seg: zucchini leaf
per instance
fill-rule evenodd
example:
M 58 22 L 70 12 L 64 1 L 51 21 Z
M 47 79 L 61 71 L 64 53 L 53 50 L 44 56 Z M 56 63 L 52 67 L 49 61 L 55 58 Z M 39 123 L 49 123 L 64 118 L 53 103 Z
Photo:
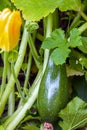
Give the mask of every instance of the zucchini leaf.
M 52 58 L 55 64 L 57 65 L 61 64 L 61 66 L 64 62 L 65 64 L 66 59 L 69 55 L 70 51 L 71 50 L 66 47 L 67 46 L 62 46 L 64 47 L 54 49 L 54 50 L 51 55 Z
M 78 47 L 83 53 L 87 54 L 87 37 L 82 37 L 82 45 Z
M 74 48 L 82 45 L 82 40 L 78 29 L 77 28 L 73 28 L 70 32 L 70 37 L 67 39 L 65 36 L 65 34 L 63 30 L 61 29 L 56 29 L 51 33 L 50 37 L 46 38 L 43 42 L 41 47 L 43 48 L 41 49 L 47 49 L 51 50 L 49 49 L 54 49 L 52 53 L 51 52 L 51 57 L 56 65 L 62 64 L 65 63 L 65 62 L 71 51 L 70 47 L 71 48 Z
M 81 6 L 81 0 L 66 0 L 68 1 L 64 0 L 43 0 L 45 1 L 41 0 L 25 0 L 27 1 L 23 0 L 11 0 L 15 5 L 18 9 L 22 10 L 23 16 L 26 20 L 33 21 L 38 21 L 49 14 L 50 13 L 54 12 L 55 9 L 58 8 L 63 11 L 72 10 L 78 11 Z
M 61 119 L 62 117 L 62 121 L 59 122 L 59 124 L 62 129 L 63 130 L 74 130 L 78 128 L 80 128 L 86 125 L 87 123 L 87 103 L 85 102 L 81 99 L 77 97 L 74 98 L 74 99 L 70 101 L 66 107 L 62 110 L 60 111 L 59 116 Z
M 75 28 L 71 30 L 70 33 L 70 45 L 69 46 L 73 48 L 78 46 L 78 47 L 82 45 L 82 38 L 81 38 L 79 30 L 76 28 Z

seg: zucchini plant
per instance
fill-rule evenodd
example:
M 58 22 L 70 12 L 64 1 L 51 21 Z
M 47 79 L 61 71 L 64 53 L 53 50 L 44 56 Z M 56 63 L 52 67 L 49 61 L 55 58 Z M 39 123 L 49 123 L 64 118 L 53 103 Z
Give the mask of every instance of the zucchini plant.
M 44 130 L 50 127 L 55 130 L 59 129 L 66 130 L 70 130 L 81 129 L 87 125 L 87 88 L 86 90 L 87 84 L 87 1 L 85 0 L 47 0 L 41 1 L 43 0 L 0 0 L 0 57 L 0 130 L 17 130 L 21 129 L 26 130 Z

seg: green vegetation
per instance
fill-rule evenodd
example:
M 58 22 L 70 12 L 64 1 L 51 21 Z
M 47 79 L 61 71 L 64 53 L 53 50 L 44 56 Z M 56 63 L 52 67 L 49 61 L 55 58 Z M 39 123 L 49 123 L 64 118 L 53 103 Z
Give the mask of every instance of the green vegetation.
M 0 0 L 0 57 L 0 130 L 44 130 L 43 126 L 44 122 L 51 122 L 55 130 L 73 130 L 80 129 L 87 126 L 87 1 L 85 0 L 28 0 Z M 66 84 L 68 79 L 68 85 Z

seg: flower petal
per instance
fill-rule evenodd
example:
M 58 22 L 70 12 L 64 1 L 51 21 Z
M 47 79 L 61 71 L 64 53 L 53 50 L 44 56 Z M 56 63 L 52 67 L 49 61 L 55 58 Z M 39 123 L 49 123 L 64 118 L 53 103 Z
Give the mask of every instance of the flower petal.
M 21 15 L 20 17 L 20 13 L 19 11 L 15 11 L 11 12 L 10 9 L 7 8 L 5 9 L 1 12 L 0 13 L 0 48 L 4 50 L 5 51 L 9 51 L 13 49 L 18 43 L 20 35 L 20 30 L 22 22 Z
M 1 12 L 0 13 L 0 48 L 3 48 L 3 42 L 5 41 L 2 41 L 6 39 L 3 39 L 4 32 L 6 24 L 8 20 L 9 15 L 10 17 L 11 11 L 7 8 L 5 9 Z
M 8 37 L 9 41 L 8 39 L 9 43 L 7 50 L 8 50 L 8 51 L 13 49 L 18 43 L 20 35 L 20 29 L 22 22 L 20 15 L 20 12 L 18 11 L 13 11 L 11 15 L 9 17 L 8 22 L 6 26 L 5 31 L 7 33 Z
M 20 29 L 22 22 L 20 15 L 20 12 L 18 11 L 13 11 L 13 12 L 10 16 L 8 22 L 9 25 L 8 26 L 9 42 L 10 44 L 10 49 L 13 49 L 18 43 L 20 35 Z

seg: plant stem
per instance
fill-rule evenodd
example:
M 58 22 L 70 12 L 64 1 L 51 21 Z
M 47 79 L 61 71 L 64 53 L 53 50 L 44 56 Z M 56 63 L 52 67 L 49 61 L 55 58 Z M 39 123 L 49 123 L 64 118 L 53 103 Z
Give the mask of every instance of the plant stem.
M 14 92 L 15 94 L 14 88 L 13 88 L 9 96 L 8 105 L 8 116 L 12 115 L 14 111 L 15 107 L 15 96 Z
M 9 118 L 4 122 L 6 123 L 3 123 L 4 128 L 6 128 L 9 123 L 16 117 L 22 108 L 24 106 L 20 106 Z
M 87 28 L 87 22 L 85 22 L 85 23 L 78 28 L 78 30 L 81 32 L 79 33 L 83 33 Z
M 44 37 L 39 33 L 36 34 L 37 39 L 39 39 L 41 41 L 45 40 L 44 39 Z
M 44 124 L 41 124 L 40 129 L 40 130 L 44 130 Z
M 14 63 L 11 63 L 11 67 L 13 76 L 17 87 L 19 93 L 23 101 L 25 100 L 24 97 L 24 95 L 21 89 L 21 87 L 19 81 L 16 76 L 14 69 Z
M 45 37 L 49 37 L 52 31 L 53 21 L 52 13 L 51 15 L 50 13 L 48 18 L 47 16 L 47 20 L 46 18 L 47 22 L 47 24 L 45 26 L 46 29 L 43 29 L 47 31 L 46 32 L 46 34 L 43 34 L 47 36 Z M 43 73 L 45 71 L 47 64 L 49 56 L 49 50 L 47 49 L 45 49 L 44 56 L 43 70 Z M 44 23 L 46 23 L 45 21 Z M 45 32 L 45 31 L 44 31 L 44 32 Z
M 82 17 L 83 17 L 86 22 L 87 20 L 87 16 L 81 9 L 79 12 Z
M 4 127 L 6 127 L 5 130 L 11 130 L 9 129 L 13 130 L 14 130 L 14 129 L 18 124 L 24 117 L 26 113 L 27 110 L 30 109 L 37 97 L 40 84 L 42 76 L 42 72 L 40 70 L 38 74 L 38 75 L 34 83 L 30 89 L 29 92 L 29 97 L 27 102 L 23 105 L 21 110 L 20 111 L 15 117 L 14 119 L 13 117 L 13 121 L 12 119 L 10 123 L 9 121 L 7 126 Z
M 41 58 L 38 54 L 36 49 L 32 38 L 30 32 L 28 36 L 28 41 L 32 55 L 35 61 L 37 68 L 40 68 L 41 66 Z
M 15 71 L 16 76 L 18 76 L 18 74 L 21 68 L 24 58 L 26 50 L 27 45 L 28 33 L 25 27 L 24 30 L 23 34 L 20 48 L 19 53 L 19 55 L 15 65 L 15 69 L 14 67 Z M 11 92 L 14 86 L 15 81 L 13 75 L 11 74 L 10 78 L 7 85 L 6 84 L 6 88 L 4 92 L 0 101 L 0 115 L 3 113 L 5 105 L 9 96 L 9 95 Z
M 26 94 L 26 90 L 28 83 L 30 72 L 32 60 L 32 56 L 31 51 L 29 54 L 27 67 L 26 76 L 24 84 L 24 91 Z
M 53 14 L 53 30 L 59 27 L 59 20 L 58 13 L 58 9 L 56 9 Z
M 46 50 L 45 53 L 44 57 L 43 70 L 41 70 L 43 69 L 39 70 L 39 72 L 32 86 L 29 90 L 29 96 L 28 101 L 24 104 L 22 108 L 16 117 L 9 123 L 7 124 L 9 125 L 7 125 L 5 130 L 13 130 L 24 117 L 26 113 L 27 110 L 30 109 L 37 98 L 40 85 L 41 80 L 46 68 L 47 62 L 48 62 L 49 52 L 50 51 Z M 47 22 L 48 20 L 47 25 L 47 31 L 46 36 L 47 38 L 50 34 L 52 30 L 52 15 L 49 15 L 47 19 L 48 19 Z
M 2 78 L 2 82 L 0 94 L 0 98 L 1 98 L 5 88 L 6 84 L 7 69 L 8 67 L 7 68 L 8 64 L 8 52 L 4 52 L 4 66 Z
M 12 91 L 9 96 L 8 103 L 8 116 L 12 115 L 14 111 L 15 107 L 15 92 L 13 87 Z M 8 78 L 9 81 L 9 78 L 11 74 L 11 70 L 10 67 L 11 69 L 9 62 L 8 64 L 8 76 L 7 74 Z
M 69 28 L 68 32 L 70 32 L 70 30 L 76 27 L 77 27 L 78 24 L 80 20 L 80 16 L 81 17 L 79 13 L 77 15 L 73 20 Z

